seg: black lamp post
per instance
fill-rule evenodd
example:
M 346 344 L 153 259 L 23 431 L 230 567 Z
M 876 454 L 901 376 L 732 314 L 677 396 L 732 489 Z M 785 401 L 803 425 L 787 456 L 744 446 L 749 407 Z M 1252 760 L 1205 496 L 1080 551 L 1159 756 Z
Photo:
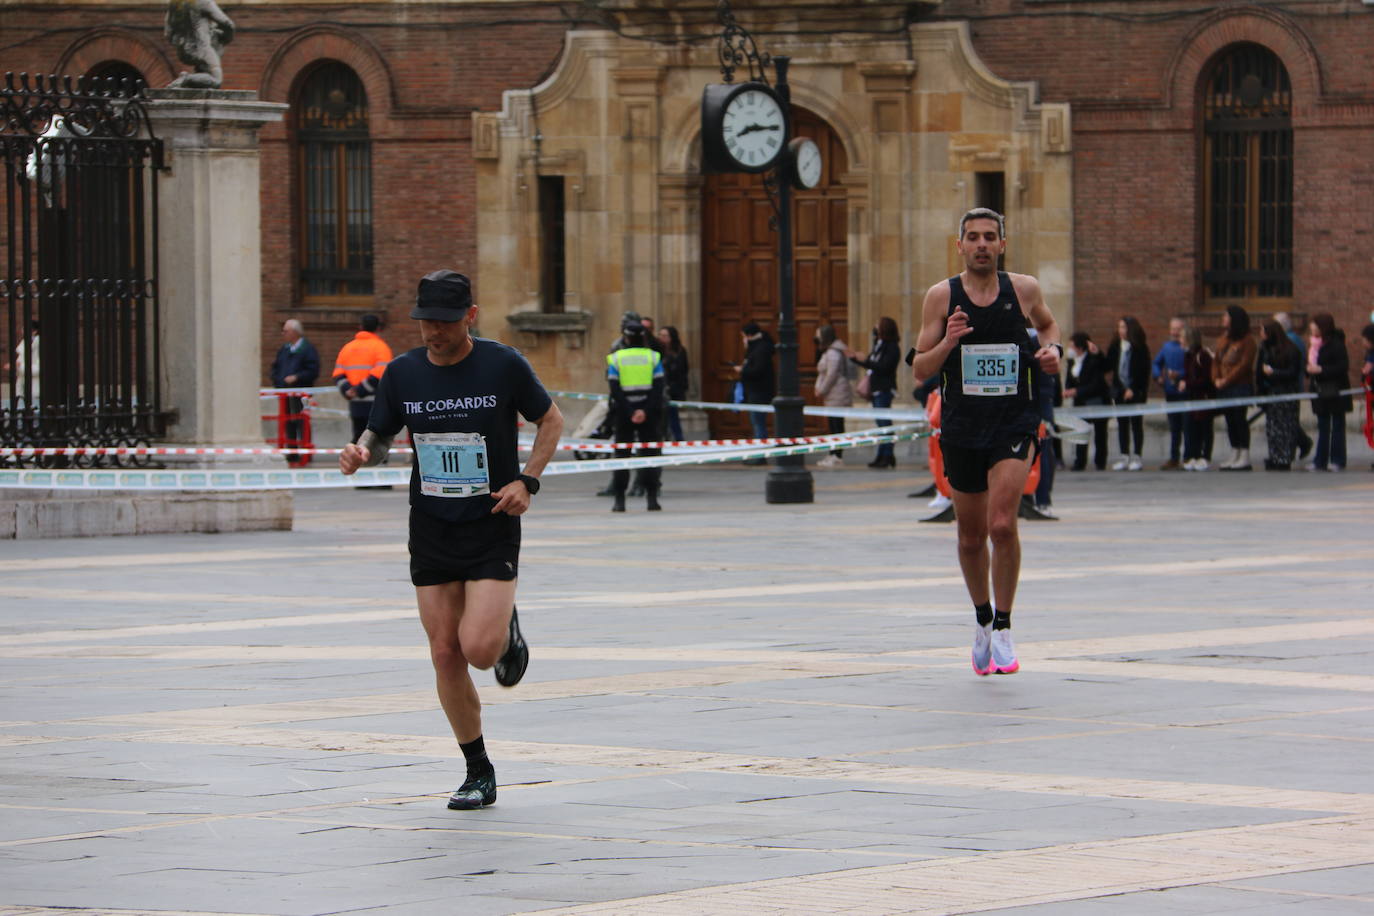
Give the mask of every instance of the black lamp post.
M 798 341 L 794 304 L 794 266 L 792 228 L 792 186 L 795 164 L 784 135 L 778 154 L 764 175 L 764 185 L 774 209 L 773 225 L 778 234 L 778 369 L 776 395 L 773 401 L 776 437 L 800 437 L 804 434 L 803 399 L 799 394 Z M 731 83 L 736 67 L 747 65 L 752 80 L 767 86 L 766 68 L 771 62 L 777 78 L 771 92 L 780 107 L 786 129 L 790 131 L 790 91 L 787 79 L 790 57 L 759 54 L 753 36 L 736 22 L 727 0 L 718 0 L 718 17 L 723 29 L 720 40 L 721 71 L 727 83 Z M 801 454 L 776 458 L 766 480 L 765 495 L 767 503 L 805 503 L 814 502 L 814 482 Z M 717 141 L 726 142 L 707 122 L 711 119 L 704 105 L 703 116 L 705 167 L 723 171 L 730 169 L 726 155 L 713 156 Z

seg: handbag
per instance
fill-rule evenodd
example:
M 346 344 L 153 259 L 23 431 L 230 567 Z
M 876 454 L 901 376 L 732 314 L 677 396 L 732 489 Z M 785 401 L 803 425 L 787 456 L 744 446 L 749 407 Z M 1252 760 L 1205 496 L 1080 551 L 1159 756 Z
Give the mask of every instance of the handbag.
M 872 373 L 870 369 L 860 380 L 857 385 L 856 392 L 859 397 L 866 399 L 871 398 L 871 377 Z

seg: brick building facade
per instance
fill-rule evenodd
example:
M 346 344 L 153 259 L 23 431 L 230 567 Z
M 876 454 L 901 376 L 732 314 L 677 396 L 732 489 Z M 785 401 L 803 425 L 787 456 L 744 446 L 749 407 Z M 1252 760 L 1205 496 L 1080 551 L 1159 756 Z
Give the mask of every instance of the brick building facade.
M 1374 277 L 1347 269 L 1374 233 L 1374 90 L 1363 61 L 1374 40 L 1374 9 L 1356 0 L 1195 4 L 1173 0 L 956 0 L 811 6 L 784 2 L 735 6 L 769 51 L 793 55 L 797 102 L 830 128 L 849 170 L 829 177 L 841 202 L 830 303 L 806 319 L 865 329 L 880 313 L 893 315 L 910 338 L 925 287 L 954 267 L 950 221 L 964 206 L 996 202 L 1010 216 L 1008 268 L 1039 274 L 1060 322 L 1105 340 L 1121 314 L 1136 314 L 1157 343 L 1171 314 L 1188 314 L 1213 331 L 1223 305 L 1239 300 L 1258 313 L 1332 311 L 1355 349 L 1374 300 Z M 680 327 L 711 356 L 728 357 L 729 334 L 711 342 L 702 270 L 702 223 L 715 187 L 698 175 L 695 107 L 705 82 L 718 81 L 710 2 L 568 4 L 464 2 L 280 2 L 222 3 L 239 30 L 225 54 L 225 86 L 293 105 L 291 117 L 262 135 L 263 359 L 270 362 L 283 318 L 300 315 L 327 364 L 364 310 L 384 314 L 396 350 L 418 342 L 406 316 L 417 277 L 438 265 L 473 273 L 485 334 L 521 344 L 551 386 L 600 389 L 600 353 L 622 309 L 634 307 Z M 301 98 L 305 82 L 325 63 L 343 64 L 363 86 L 369 171 L 370 282 L 348 294 L 311 295 L 305 275 Z M 1279 60 L 1292 191 L 1277 192 L 1289 223 L 1272 229 L 1273 199 L 1236 218 L 1230 235 L 1215 233 L 1205 109 L 1218 59 L 1252 45 Z M 162 35 L 163 0 L 0 0 L 3 70 L 82 74 L 131 66 L 153 86 L 165 85 L 180 68 Z M 551 297 L 536 277 L 554 248 L 583 288 Z M 559 177 L 563 238 L 550 243 L 538 178 Z M 1260 230 L 1277 239 L 1262 263 L 1240 263 Z M 1218 246 L 1237 246 L 1227 283 L 1214 282 Z

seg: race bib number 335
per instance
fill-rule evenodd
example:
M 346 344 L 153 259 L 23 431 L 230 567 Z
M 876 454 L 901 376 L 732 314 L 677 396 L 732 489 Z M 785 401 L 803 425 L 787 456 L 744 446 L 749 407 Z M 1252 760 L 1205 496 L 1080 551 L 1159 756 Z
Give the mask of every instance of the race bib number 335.
M 1018 387 L 1020 352 L 1019 346 L 1015 343 L 1001 344 L 961 345 L 962 392 L 967 395 L 978 396 L 997 396 L 1016 393 Z
M 490 493 L 489 469 L 485 441 L 477 433 L 414 433 L 412 437 L 419 466 L 420 490 L 422 495 L 444 498 L 464 498 Z

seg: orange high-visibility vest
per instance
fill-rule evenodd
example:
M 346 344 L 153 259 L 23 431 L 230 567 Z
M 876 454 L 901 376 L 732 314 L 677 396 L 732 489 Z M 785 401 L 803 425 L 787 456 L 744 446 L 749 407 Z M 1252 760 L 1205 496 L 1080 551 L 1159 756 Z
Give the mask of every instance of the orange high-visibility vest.
M 365 331 L 358 331 L 354 338 L 344 345 L 339 352 L 332 377 L 337 381 L 339 376 L 345 376 L 350 385 L 359 385 L 370 376 L 380 378 L 392 357 L 392 352 L 386 343 L 376 334 Z

